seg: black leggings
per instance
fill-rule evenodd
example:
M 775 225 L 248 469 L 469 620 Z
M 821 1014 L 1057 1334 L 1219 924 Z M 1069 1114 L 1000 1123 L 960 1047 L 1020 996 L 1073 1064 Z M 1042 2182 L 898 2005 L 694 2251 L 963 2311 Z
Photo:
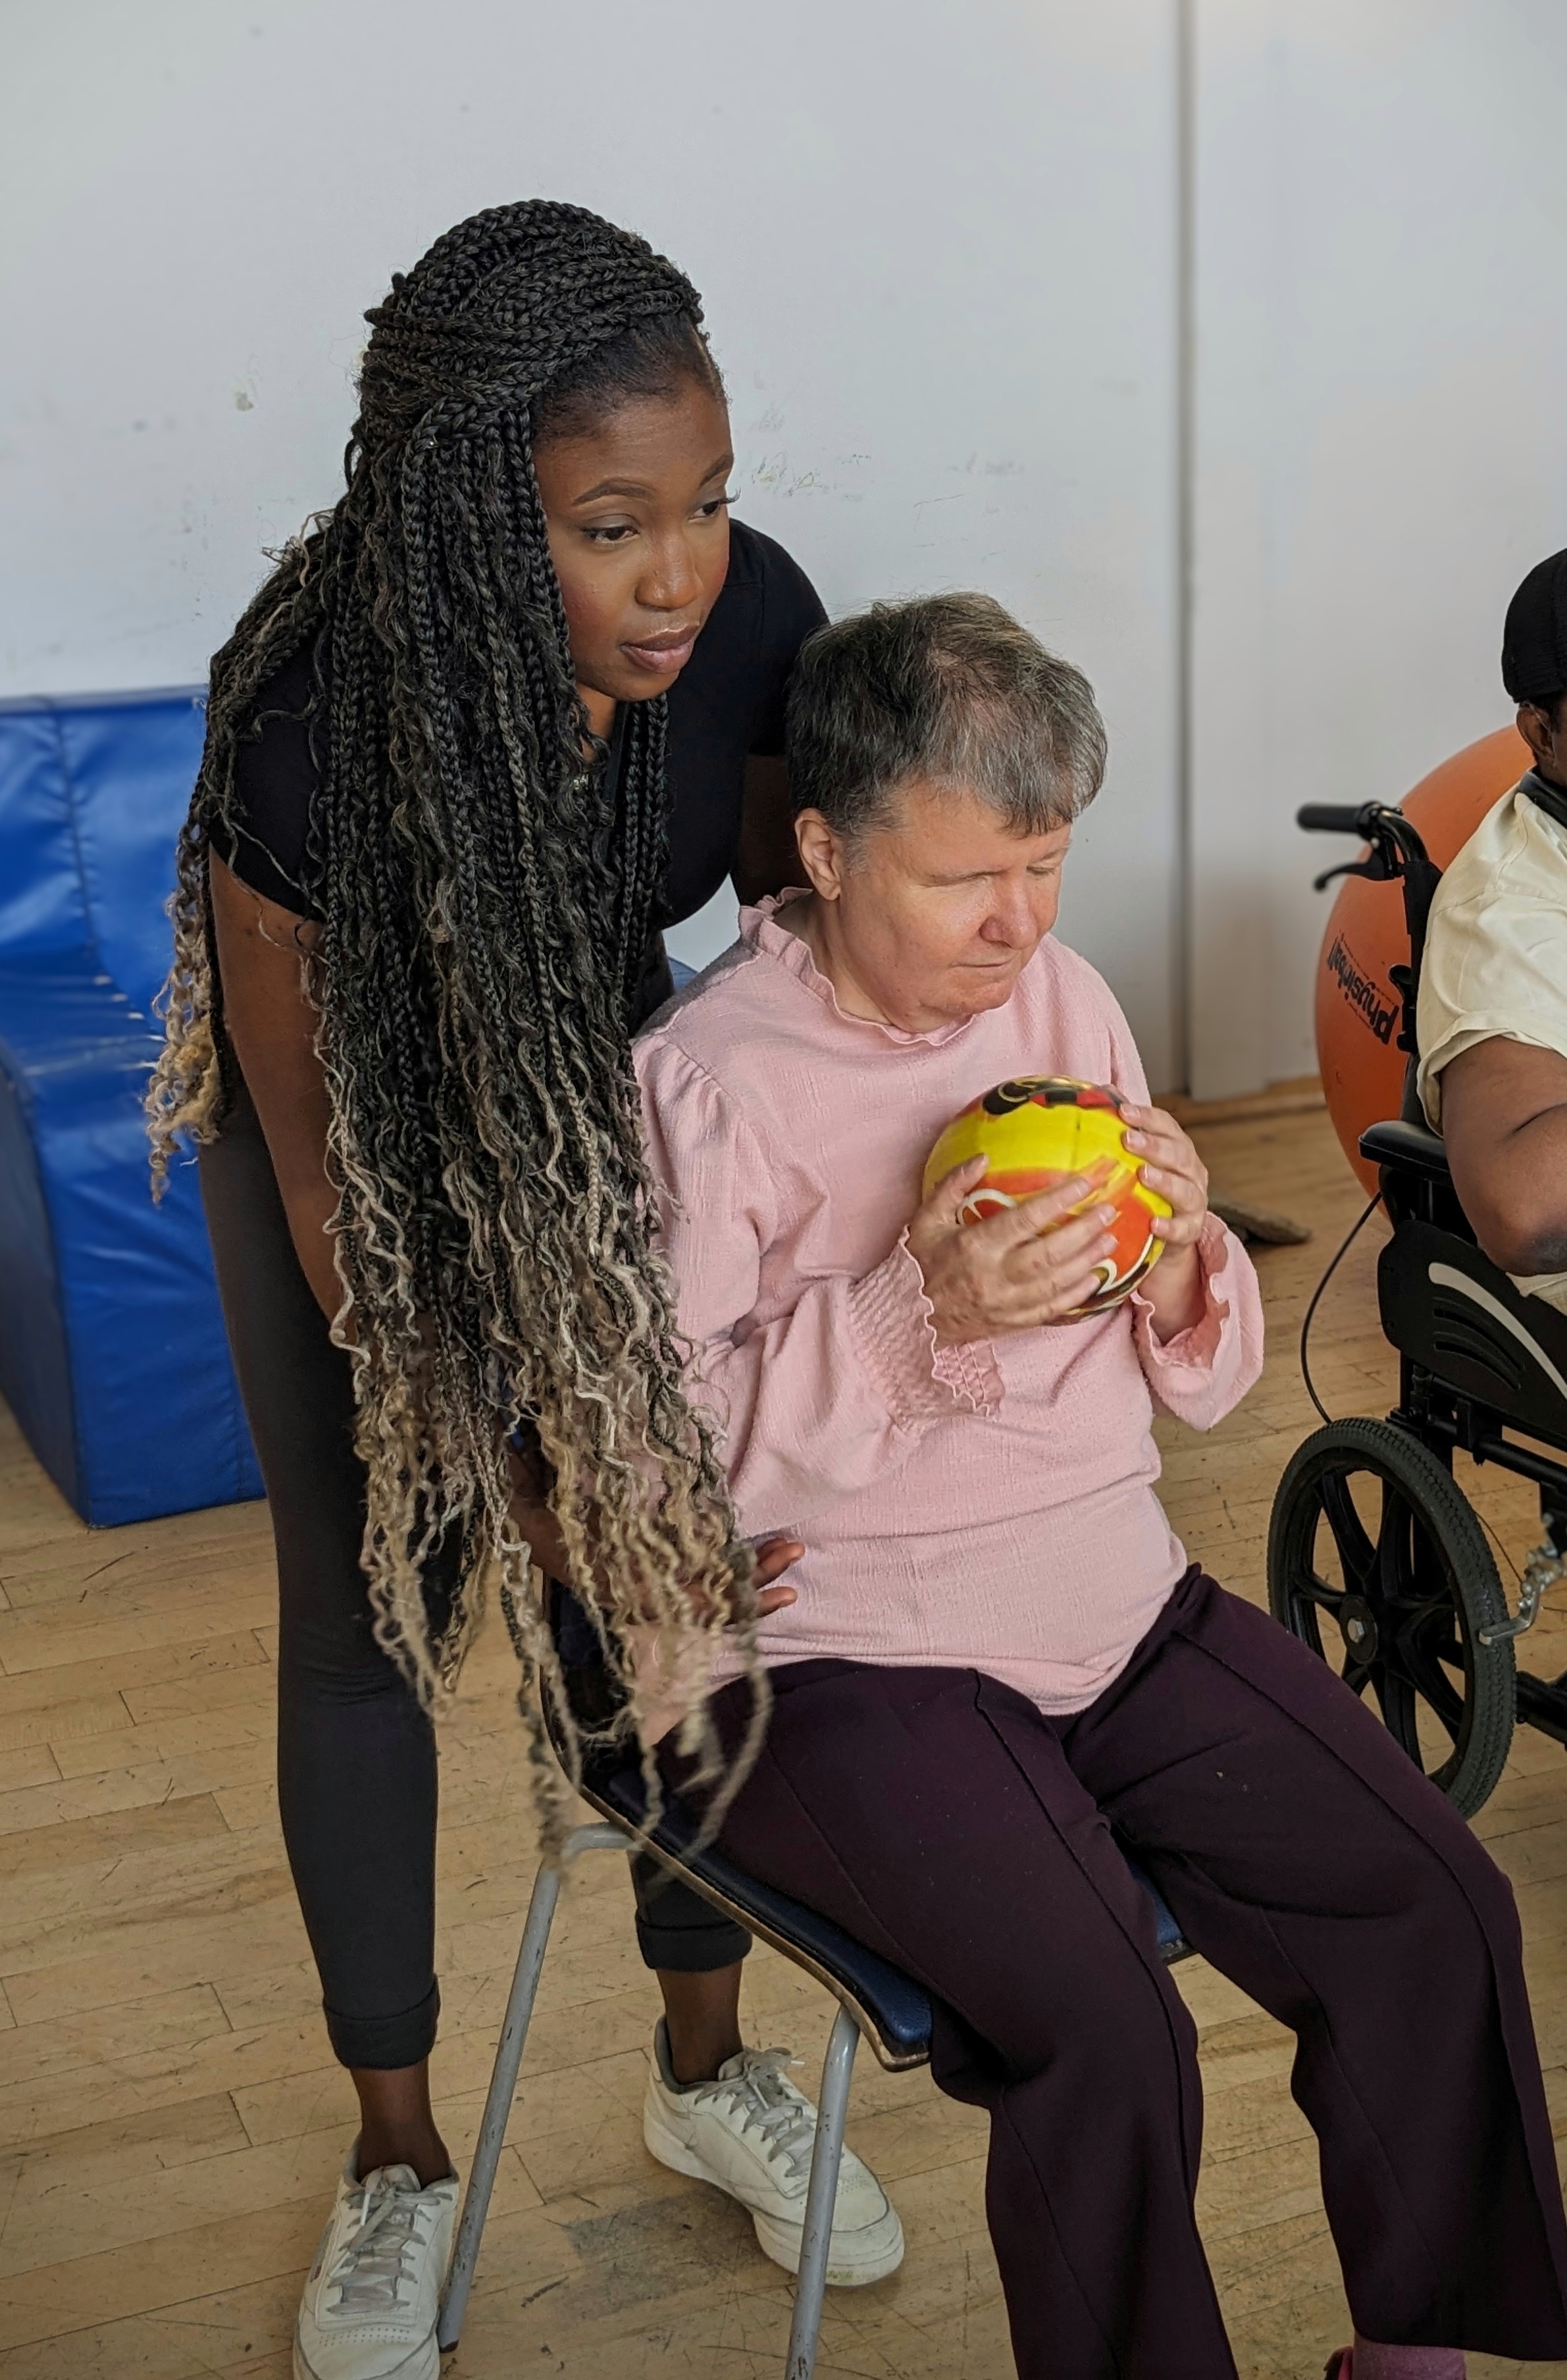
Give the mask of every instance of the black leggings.
M 266 1487 L 274 1536 L 280 1594 L 278 1767 L 281 1826 L 321 1984 L 333 2051 L 347 2067 L 396 2068 L 419 2062 L 432 2046 L 440 2001 L 433 1963 L 437 1764 L 434 1730 L 391 1659 L 375 1643 L 361 1560 L 365 1475 L 354 1451 L 350 1360 L 333 1342 L 297 1257 L 255 1108 L 242 1091 L 218 1139 L 200 1153 L 200 1184 L 230 1345 Z M 648 1966 L 709 1973 L 745 1956 L 750 1937 L 650 1861 L 633 1863 L 638 1939 Z M 426 1587 L 436 1623 L 451 1582 L 437 1561 Z

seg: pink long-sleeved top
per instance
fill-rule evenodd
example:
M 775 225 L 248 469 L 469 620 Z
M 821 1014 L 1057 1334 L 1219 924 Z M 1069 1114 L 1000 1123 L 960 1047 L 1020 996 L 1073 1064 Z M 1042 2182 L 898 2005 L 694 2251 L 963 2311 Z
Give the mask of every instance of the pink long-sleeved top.
M 740 941 L 656 1017 L 636 1050 L 650 1145 L 683 1328 L 720 1427 L 736 1509 L 747 1535 L 789 1530 L 808 1548 L 791 1574 L 798 1602 L 763 1621 L 759 1646 L 769 1664 L 822 1656 L 871 1663 L 974 1667 L 1012 1686 L 1051 1714 L 1083 1708 L 1120 1672 L 1187 1564 L 1155 1494 L 1154 1407 L 1204 1428 L 1229 1412 L 1260 1373 L 1263 1323 L 1255 1273 L 1239 1242 L 1210 1216 L 1200 1246 L 1205 1307 L 1196 1326 L 1161 1345 L 1141 1298 L 1091 1319 L 938 1350 L 918 1266 L 903 1240 L 931 1142 L 954 1111 L 994 1083 L 1022 1074 L 1072 1075 L 1148 1098 L 1130 1030 L 1108 989 L 1086 961 L 1047 936 L 1003 1007 L 928 1034 L 909 1034 L 845 1014 L 804 942 L 779 919 L 789 895 L 742 915 Z

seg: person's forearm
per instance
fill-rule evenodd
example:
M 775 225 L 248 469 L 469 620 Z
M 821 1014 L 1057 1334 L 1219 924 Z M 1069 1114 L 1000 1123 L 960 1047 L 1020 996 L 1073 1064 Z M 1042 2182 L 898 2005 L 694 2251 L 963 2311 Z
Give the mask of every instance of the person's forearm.
M 1139 1286 L 1139 1293 L 1152 1311 L 1152 1325 L 1156 1338 L 1163 1344 L 1196 1327 L 1204 1315 L 1206 1299 L 1203 1273 L 1197 1245 L 1167 1249 Z
M 528 1494 L 514 1494 L 511 1509 L 513 1522 L 531 1552 L 534 1562 L 548 1576 L 565 1585 L 572 1583 L 564 1536 L 554 1514 L 547 1507 L 534 1501 Z
M 563 1531 L 553 1511 L 543 1500 L 543 1474 L 539 1458 L 527 1455 L 514 1443 L 507 1451 L 513 1488 L 511 1515 L 537 1566 L 550 1578 L 567 1587 L 581 1600 L 614 1609 L 603 1579 L 584 1580 L 570 1569 Z M 743 1616 L 758 1620 L 796 1602 L 796 1588 L 778 1583 L 805 1549 L 794 1537 L 775 1536 L 756 1544 L 748 1585 L 740 1584 L 745 1572 L 737 1571 L 728 1589 L 723 1613 L 728 1622 Z M 702 1601 L 692 1598 L 691 1617 L 701 1618 Z
M 530 1548 L 536 1564 L 549 1576 L 564 1584 L 571 1583 L 564 1536 L 548 1500 L 549 1473 L 535 1441 L 529 1451 L 514 1440 L 506 1448 L 506 1460 L 512 1490 L 511 1517 L 519 1534 Z

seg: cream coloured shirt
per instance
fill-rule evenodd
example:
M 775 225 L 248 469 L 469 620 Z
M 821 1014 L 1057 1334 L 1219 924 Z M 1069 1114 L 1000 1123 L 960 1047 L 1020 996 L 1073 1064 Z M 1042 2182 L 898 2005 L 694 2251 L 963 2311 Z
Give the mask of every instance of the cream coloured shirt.
M 1516 786 L 1490 809 L 1443 875 L 1432 905 L 1419 990 L 1417 1018 L 1419 1094 L 1430 1125 L 1439 1130 L 1441 1070 L 1466 1049 L 1497 1036 L 1567 1054 L 1567 831 Z M 1517 1287 L 1567 1311 L 1567 1272 L 1515 1279 Z

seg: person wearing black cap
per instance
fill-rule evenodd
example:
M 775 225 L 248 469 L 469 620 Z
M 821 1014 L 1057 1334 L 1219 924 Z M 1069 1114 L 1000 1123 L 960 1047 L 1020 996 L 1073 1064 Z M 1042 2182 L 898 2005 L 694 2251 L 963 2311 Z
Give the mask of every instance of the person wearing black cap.
M 1432 908 L 1418 993 L 1419 1090 L 1428 1120 L 1443 1135 L 1456 1189 L 1482 1247 L 1524 1290 L 1567 1310 L 1567 552 L 1565 549 L 1536 566 L 1519 586 L 1506 614 L 1500 671 L 1535 764 L 1483 820 L 1442 878 Z

